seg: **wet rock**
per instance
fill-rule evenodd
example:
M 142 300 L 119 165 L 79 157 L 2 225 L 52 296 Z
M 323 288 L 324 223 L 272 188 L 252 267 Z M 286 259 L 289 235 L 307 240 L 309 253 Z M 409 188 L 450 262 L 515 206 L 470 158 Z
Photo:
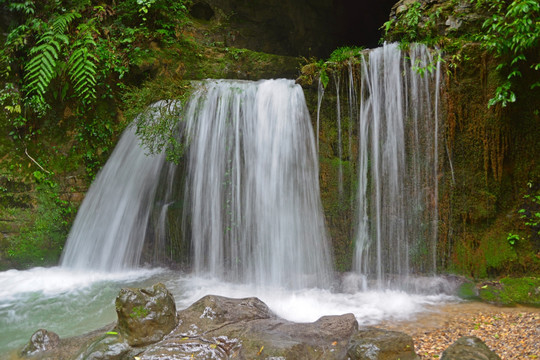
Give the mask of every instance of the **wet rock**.
M 211 295 L 209 295 L 202 298 L 193 304 L 188 308 L 179 313 L 179 317 L 183 323 L 180 326 L 180 331 L 189 332 L 189 329 L 185 327 L 189 324 L 195 324 L 199 327 L 204 327 L 226 323 L 235 323 L 260 319 L 276 318 L 276 315 L 272 313 L 266 304 L 259 299 L 255 297 L 240 299 L 235 299 Z
M 460 338 L 445 350 L 442 355 L 441 360 L 500 360 L 500 358 L 497 354 L 490 350 L 484 342 L 478 338 L 473 336 L 466 336 Z
M 21 354 L 24 356 L 30 356 L 35 354 L 53 349 L 59 345 L 60 339 L 58 335 L 54 332 L 43 329 L 39 329 L 32 335 L 30 340 L 28 344 L 22 349 Z
M 116 334 L 106 334 L 89 346 L 82 354 L 77 357 L 77 360 L 119 360 L 126 359 L 130 353 L 131 349 L 127 342 Z
M 294 323 L 280 318 L 271 312 L 265 303 L 256 298 L 234 299 L 210 295 L 201 299 L 188 308 L 179 312 L 180 325 L 162 341 L 149 347 L 138 356 L 142 359 L 168 359 L 173 355 L 181 358 L 214 359 L 225 359 L 233 357 L 238 359 L 267 358 L 308 359 L 345 359 L 350 338 L 358 329 L 357 321 L 352 314 L 337 316 L 325 316 L 312 323 Z
M 360 330 L 351 338 L 349 350 L 347 354 L 351 360 L 389 360 L 393 359 L 408 360 L 415 360 L 419 358 L 414 351 L 414 346 L 412 338 L 408 335 L 400 332 L 383 330 L 375 328 L 365 328 Z
M 176 307 L 174 299 L 172 295 L 163 284 L 159 283 L 150 288 L 142 289 L 136 289 L 126 288 L 121 290 L 116 300 L 116 309 L 118 317 L 118 328 L 119 332 L 126 340 L 129 345 L 134 346 L 141 346 L 151 344 L 161 340 L 177 326 L 178 322 L 176 314 Z

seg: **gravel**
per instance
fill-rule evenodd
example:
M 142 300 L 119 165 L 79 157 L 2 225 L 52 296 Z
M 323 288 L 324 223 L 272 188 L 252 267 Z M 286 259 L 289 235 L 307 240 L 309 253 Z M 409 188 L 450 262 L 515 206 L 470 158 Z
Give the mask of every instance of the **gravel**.
M 446 348 L 462 336 L 476 336 L 485 342 L 488 347 L 500 356 L 502 360 L 529 359 L 540 359 L 540 309 L 520 307 L 512 308 L 504 308 L 478 303 L 461 303 L 436 308 L 409 321 L 396 323 L 387 322 L 378 326 L 391 330 L 403 331 L 413 337 L 416 352 L 422 360 L 427 359 L 439 359 Z

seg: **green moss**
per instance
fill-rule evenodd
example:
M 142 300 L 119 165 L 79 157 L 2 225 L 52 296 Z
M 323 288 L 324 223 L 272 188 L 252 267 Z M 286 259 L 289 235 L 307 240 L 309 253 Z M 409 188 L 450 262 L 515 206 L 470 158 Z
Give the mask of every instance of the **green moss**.
M 481 299 L 487 302 L 493 303 L 506 306 L 512 306 L 517 304 L 540 307 L 540 279 L 533 277 L 513 278 L 507 277 L 500 280 L 501 281 L 488 282 L 480 284 L 479 295 Z
M 149 310 L 142 306 L 137 306 L 132 309 L 132 311 L 129 317 L 136 319 L 140 319 L 144 318 L 149 314 Z

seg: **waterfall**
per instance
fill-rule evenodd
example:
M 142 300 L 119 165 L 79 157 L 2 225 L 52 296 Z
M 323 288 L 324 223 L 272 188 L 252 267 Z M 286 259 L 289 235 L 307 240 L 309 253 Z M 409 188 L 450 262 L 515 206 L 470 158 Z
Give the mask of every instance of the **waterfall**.
M 179 133 L 186 147 L 186 151 L 178 166 L 164 162 L 164 155 L 146 157 L 131 128 L 126 131 L 110 158 L 92 185 L 80 209 L 68 240 L 62 262 L 62 266 L 113 271 L 138 266 L 144 249 L 153 248 L 144 243 L 145 239 L 158 247 L 178 238 L 178 231 L 190 250 L 190 267 L 195 274 L 205 274 L 232 281 L 297 288 L 308 286 L 328 286 L 331 276 L 332 258 L 327 239 L 319 192 L 317 150 L 314 136 L 302 89 L 291 80 L 243 81 L 210 80 L 202 83 L 185 106 L 179 124 Z M 182 228 L 171 235 L 171 228 Z
M 135 267 L 139 264 L 149 218 L 157 186 L 157 178 L 164 162 L 163 155 L 151 157 L 146 155 L 138 140 L 133 127 L 129 127 L 124 133 L 106 164 L 99 173 L 89 189 L 71 229 L 61 260 L 61 266 L 78 269 L 89 269 L 101 271 L 120 271 Z
M 396 44 L 386 44 L 368 53 L 369 59 L 364 58 L 361 64 L 362 75 L 358 127 L 359 148 L 358 153 L 358 197 L 355 256 L 353 260 L 355 271 L 375 278 L 380 286 L 384 286 L 396 276 L 402 279 L 412 272 L 434 273 L 436 269 L 436 248 L 438 213 L 437 204 L 438 140 L 438 84 L 440 77 L 440 67 L 427 48 L 420 45 L 413 46 L 408 54 L 403 53 Z
M 189 208 L 185 222 L 190 224 L 193 252 L 193 270 L 198 273 L 227 274 L 231 279 L 264 284 L 298 287 L 310 284 L 327 284 L 330 277 L 331 261 L 319 193 L 317 150 L 308 112 L 301 87 L 288 80 L 252 82 L 211 81 L 194 94 L 185 112 L 186 130 L 190 143 L 186 198 Z

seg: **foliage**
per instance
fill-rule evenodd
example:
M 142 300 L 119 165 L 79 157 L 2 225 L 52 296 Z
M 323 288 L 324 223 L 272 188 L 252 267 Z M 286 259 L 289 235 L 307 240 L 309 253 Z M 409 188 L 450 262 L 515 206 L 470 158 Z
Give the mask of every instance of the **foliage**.
M 143 145 L 150 154 L 160 154 L 165 148 L 167 160 L 177 163 L 184 153 L 185 144 L 177 137 L 178 123 L 180 119 L 180 113 L 183 105 L 190 96 L 192 89 L 190 83 L 180 80 L 160 78 L 147 82 L 140 88 L 132 88 L 125 92 L 124 101 L 126 108 L 126 115 L 129 121 L 135 120 L 136 132 Z
M 64 122 L 62 128 L 76 137 L 70 155 L 83 159 L 90 178 L 96 173 L 110 149 L 115 135 L 126 125 L 116 122 L 122 118 L 115 115 L 125 84 L 134 80 L 128 76 L 134 65 L 139 64 L 150 51 L 144 48 L 152 41 L 171 43 L 177 41 L 181 35 L 181 29 L 187 21 L 187 9 L 191 0 L 171 2 L 163 0 L 128 0 L 120 2 L 104 3 L 93 0 L 74 0 L 14 1 L 0 0 L 1 5 L 10 12 L 10 21 L 3 27 L 7 32 L 4 44 L 0 48 L 0 80 L 3 84 L 0 90 L 0 105 L 6 116 L 2 118 L 8 133 L 19 149 L 24 149 L 32 143 L 38 143 L 37 137 L 45 126 L 51 129 L 58 123 Z
M 508 233 L 507 239 L 508 243 L 512 246 L 516 245 L 516 242 L 520 240 L 520 236 L 517 234 Z
M 311 77 L 315 74 L 307 74 L 307 72 L 316 72 L 323 88 L 326 88 L 329 82 L 328 72 L 333 69 L 338 69 L 348 64 L 355 64 L 359 62 L 362 55 L 363 47 L 345 46 L 336 49 L 332 52 L 327 60 L 321 60 L 317 61 L 314 59 L 309 60 L 305 59 L 308 64 L 302 68 L 302 77 Z
M 539 48 L 540 44 L 540 3 L 536 0 L 515 0 L 511 1 L 499 0 L 486 1 L 482 0 L 476 0 L 477 7 L 487 7 L 493 14 L 485 20 L 482 26 L 484 33 L 478 34 L 476 38 L 482 42 L 483 46 L 502 60 L 496 69 L 505 74 L 505 80 L 496 90 L 495 95 L 489 102 L 489 106 L 499 103 L 504 107 L 509 103 L 516 101 L 513 82 L 517 78 L 523 77 L 519 66 L 526 63 L 531 57 L 530 53 Z M 533 63 L 528 66 L 536 71 L 540 70 L 540 63 Z M 540 81 L 535 81 L 530 88 L 540 87 Z M 539 62 L 539 58 L 535 58 L 531 59 Z
M 26 118 L 36 116 L 44 116 L 50 113 L 50 104 L 59 100 L 74 102 L 82 114 L 97 100 L 98 95 L 110 97 L 115 89 L 111 85 L 117 85 L 129 70 L 129 62 L 135 62 L 141 51 L 137 43 L 145 39 L 176 39 L 178 34 L 177 27 L 185 23 L 188 0 L 171 3 L 161 0 L 128 0 L 112 6 L 103 4 L 93 5 L 94 1 L 46 1 L 38 3 L 29 0 L 22 2 L 11 2 L 5 7 L 15 15 L 4 45 L 0 53 L 0 62 L 3 66 L 2 77 L 6 80 L 12 80 L 14 91 L 19 92 L 18 98 L 22 116 Z M 143 24 L 132 19 L 139 19 L 143 13 Z M 23 76 L 19 76 L 18 69 L 22 68 L 24 72 Z
M 35 171 L 34 176 L 37 183 L 36 189 L 37 193 L 37 210 L 34 222 L 22 229 L 19 234 L 12 238 L 7 252 L 10 260 L 24 266 L 48 265 L 56 263 L 60 255 L 74 215 L 74 211 L 67 201 L 61 199 L 58 192 L 59 185 L 52 179 L 52 175 L 46 174 L 40 171 Z
M 530 230 L 531 235 L 531 240 L 536 243 L 540 248 L 540 187 L 537 183 L 536 185 L 530 180 L 527 185 L 528 193 L 523 196 L 524 201 L 521 208 L 518 211 L 519 216 L 525 226 Z
M 362 52 L 365 49 L 362 47 L 354 47 L 347 46 L 343 47 L 340 47 L 334 50 L 331 54 L 327 62 L 332 63 L 344 63 L 350 61 L 356 60 L 360 57 Z
M 497 69 L 502 76 L 502 81 L 489 101 L 488 106 L 499 104 L 503 107 L 516 101 L 516 92 L 517 80 L 524 77 L 526 71 L 531 75 L 536 74 L 540 69 L 540 59 L 537 52 L 540 47 L 540 3 L 536 0 L 468 0 L 475 5 L 477 14 L 485 15 L 486 19 L 483 23 L 467 29 L 456 32 L 456 28 L 447 28 L 444 33 L 439 30 L 442 23 L 440 19 L 443 12 L 447 18 L 451 16 L 459 22 L 460 17 L 464 15 L 463 8 L 458 6 L 458 2 L 449 2 L 440 6 L 418 0 L 401 6 L 402 10 L 397 12 L 396 16 L 382 25 L 385 39 L 399 40 L 403 47 L 413 42 L 421 42 L 431 46 L 440 46 L 442 51 L 452 55 L 459 54 L 460 49 L 453 45 L 461 40 L 478 41 L 486 49 L 495 55 L 499 62 Z M 529 85 L 531 89 L 540 87 L 540 81 L 534 79 Z M 527 75 L 524 81 L 528 81 L 532 76 Z
M 389 36 L 390 32 L 399 37 L 400 43 L 404 46 L 414 42 L 423 42 L 431 45 L 436 42 L 436 20 L 440 17 L 442 9 L 438 9 L 430 15 L 425 23 L 422 23 L 423 15 L 426 10 L 422 2 L 418 0 L 408 5 L 408 6 L 404 12 L 395 18 L 390 19 L 382 25 L 380 29 L 384 32 L 385 36 Z

